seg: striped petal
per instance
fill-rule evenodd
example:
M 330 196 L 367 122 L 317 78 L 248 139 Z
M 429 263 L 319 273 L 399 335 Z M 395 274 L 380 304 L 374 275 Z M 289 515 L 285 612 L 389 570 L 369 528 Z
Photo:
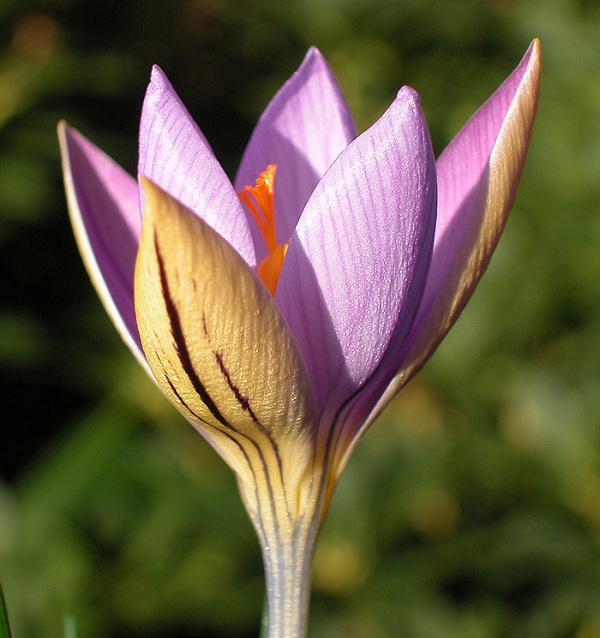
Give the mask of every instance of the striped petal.
M 417 311 L 428 269 L 433 239 L 436 199 L 435 166 L 427 126 L 416 95 L 411 89 L 404 88 L 382 118 L 352 143 L 337 159 L 314 191 L 300 220 L 283 265 L 276 298 L 299 344 L 308 367 L 320 410 L 336 409 L 365 383 L 377 369 L 384 354 L 389 348 L 397 349 L 403 342 Z
M 299 512 L 300 484 L 313 451 L 314 415 L 312 392 L 302 359 L 293 338 L 272 298 L 239 254 L 207 224 L 151 182 L 143 178 L 145 204 L 144 219 L 135 276 L 135 305 L 142 344 L 154 376 L 165 394 L 213 445 L 247 486 L 256 485 L 259 475 L 272 487 L 277 481 L 287 501 L 281 506 L 287 514 Z
M 141 217 L 137 182 L 111 159 L 76 130 L 61 122 L 58 129 L 67 199 L 71 221 L 80 252 L 92 281 L 107 311 L 125 342 L 142 365 L 147 369 L 147 365 L 142 352 L 135 316 L 133 297 L 134 266 L 141 226 Z
M 140 129 L 138 173 L 150 179 L 202 218 L 217 232 L 229 242 L 250 265 L 256 265 L 253 243 L 245 214 L 229 179 L 216 159 L 206 139 L 194 121 L 160 68 L 154 65 L 143 106 Z
M 310 195 L 325 172 L 336 158 L 356 136 L 353 118 L 330 67 L 317 49 L 313 47 L 308 52 L 299 69 L 278 92 L 264 111 L 253 133 L 241 162 L 235 182 L 238 192 L 246 185 L 254 185 L 256 178 L 270 163 L 278 166 L 275 200 L 277 215 L 277 234 L 279 244 L 287 243 L 294 231 L 301 213 Z M 255 244 L 259 260 L 265 256 L 264 243 L 260 235 L 256 230 Z

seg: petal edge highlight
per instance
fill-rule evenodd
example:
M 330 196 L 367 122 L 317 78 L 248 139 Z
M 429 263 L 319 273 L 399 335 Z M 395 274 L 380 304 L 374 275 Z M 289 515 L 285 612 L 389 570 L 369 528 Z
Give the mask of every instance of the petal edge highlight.
M 58 128 L 65 186 L 69 213 L 77 244 L 89 275 L 106 310 L 126 344 L 143 367 L 150 372 L 141 348 L 133 303 L 133 286 L 134 266 L 141 225 L 141 217 L 137 182 L 108 156 L 77 131 L 64 122 L 60 122 Z

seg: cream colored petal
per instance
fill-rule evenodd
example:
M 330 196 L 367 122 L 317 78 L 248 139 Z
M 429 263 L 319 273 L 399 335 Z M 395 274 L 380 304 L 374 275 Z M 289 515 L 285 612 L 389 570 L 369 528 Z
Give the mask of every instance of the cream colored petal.
M 135 274 L 135 308 L 143 349 L 158 384 L 173 403 L 200 430 L 235 471 L 251 514 L 264 523 L 272 514 L 258 513 L 264 495 L 275 517 L 295 516 L 302 505 L 301 484 L 312 459 L 314 427 L 313 397 L 302 359 L 289 329 L 270 295 L 238 253 L 202 220 L 147 179 L 142 178 L 145 203 L 143 224 Z

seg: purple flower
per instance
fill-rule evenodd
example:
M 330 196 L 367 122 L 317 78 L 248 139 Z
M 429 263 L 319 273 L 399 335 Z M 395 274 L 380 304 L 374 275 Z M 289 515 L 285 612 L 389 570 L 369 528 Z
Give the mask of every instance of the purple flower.
M 233 185 L 160 68 L 154 67 L 141 118 L 138 181 L 132 178 L 80 134 L 63 123 L 59 128 L 69 209 L 82 256 L 104 305 L 130 349 L 182 414 L 203 434 L 235 471 L 243 498 L 261 540 L 266 563 L 272 624 L 301 636 L 304 621 L 292 621 L 290 608 L 306 609 L 308 574 L 314 541 L 332 493 L 354 444 L 383 408 L 427 360 L 457 318 L 487 266 L 512 206 L 524 164 L 537 104 L 541 58 L 540 44 L 535 40 L 516 69 L 472 117 L 435 162 L 425 119 L 416 92 L 404 86 L 380 120 L 357 137 L 349 108 L 324 57 L 313 47 L 296 73 L 277 93 L 256 125 Z

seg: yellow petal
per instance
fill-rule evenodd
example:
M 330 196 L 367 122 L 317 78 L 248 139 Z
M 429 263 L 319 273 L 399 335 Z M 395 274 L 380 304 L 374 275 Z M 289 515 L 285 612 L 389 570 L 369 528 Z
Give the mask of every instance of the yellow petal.
M 312 458 L 315 423 L 313 395 L 303 361 L 288 327 L 269 293 L 246 263 L 228 243 L 202 220 L 150 181 L 142 178 L 145 205 L 141 237 L 135 272 L 135 303 L 138 326 L 145 355 L 159 386 L 176 407 L 199 428 L 237 474 L 244 498 L 253 518 L 294 517 L 302 507 L 302 482 Z M 257 488 L 271 497 L 271 513 L 257 513 L 263 507 L 253 495 Z M 273 504 L 273 492 L 281 502 Z

